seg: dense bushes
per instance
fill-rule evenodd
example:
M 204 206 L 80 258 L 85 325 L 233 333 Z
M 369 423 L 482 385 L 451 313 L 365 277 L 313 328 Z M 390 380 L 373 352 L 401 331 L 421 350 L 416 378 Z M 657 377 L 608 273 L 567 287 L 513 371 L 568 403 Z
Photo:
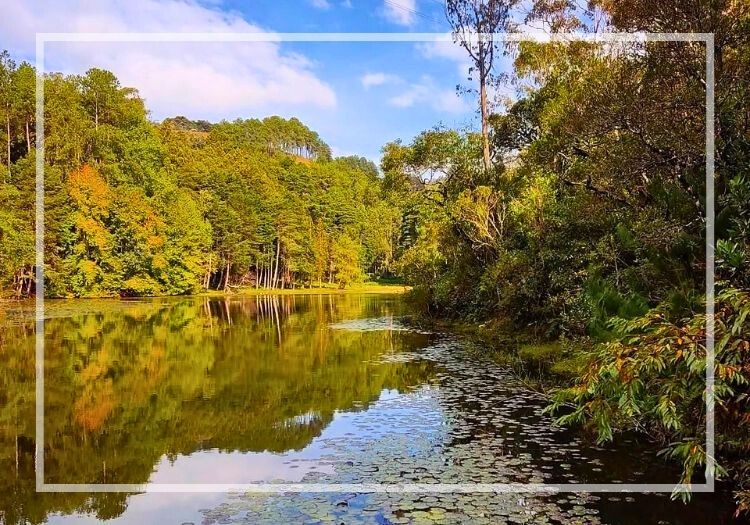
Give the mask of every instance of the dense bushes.
M 397 143 L 386 145 L 382 166 L 387 179 L 410 184 L 411 209 L 420 210 L 401 260 L 404 274 L 416 285 L 413 297 L 429 315 L 481 321 L 501 319 L 543 341 L 582 340 L 595 345 L 592 363 L 553 344 L 522 348 L 527 360 L 550 371 L 552 363 L 564 358 L 557 372 L 582 372 L 556 399 L 572 410 L 560 422 L 581 423 L 596 430 L 601 439 L 611 439 L 620 429 L 649 429 L 684 466 L 687 483 L 705 462 L 705 327 L 706 253 L 705 54 L 701 46 L 662 42 L 602 46 L 578 41 L 546 44 L 524 43 L 513 49 L 516 100 L 490 118 L 493 167 L 485 170 L 475 135 L 443 130 L 427 131 L 407 146 Z M 650 2 L 628 1 L 590 3 L 602 23 L 597 30 L 715 33 L 716 71 L 715 233 L 717 293 L 716 312 L 717 461 L 739 481 L 740 509 L 747 509 L 748 395 L 748 294 L 750 290 L 750 88 L 750 6 L 745 2 Z M 540 1 L 531 14 L 558 28 L 595 29 L 567 3 Z

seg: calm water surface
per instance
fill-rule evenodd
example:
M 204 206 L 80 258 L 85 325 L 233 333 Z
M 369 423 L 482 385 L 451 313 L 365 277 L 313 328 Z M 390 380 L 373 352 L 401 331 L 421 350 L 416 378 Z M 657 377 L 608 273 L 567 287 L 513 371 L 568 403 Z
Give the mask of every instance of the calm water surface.
M 519 384 L 507 370 L 465 349 L 467 344 L 454 336 L 409 330 L 400 320 L 405 308 L 396 296 L 341 295 L 337 296 L 266 296 L 224 299 L 193 298 L 126 301 L 106 300 L 48 302 L 45 326 L 45 482 L 50 483 L 249 483 L 253 482 L 352 483 L 604 483 L 609 482 L 668 483 L 677 480 L 677 470 L 655 457 L 654 449 L 630 439 L 602 449 L 578 434 L 554 427 L 542 411 L 545 401 Z M 677 524 L 730 523 L 731 501 L 726 495 L 702 495 L 686 506 L 659 495 L 399 494 L 126 494 L 38 493 L 34 492 L 34 338 L 31 305 L 10 307 L 2 315 L 0 341 L 0 523 L 135 523 L 139 524 L 318 523 L 498 523 Z

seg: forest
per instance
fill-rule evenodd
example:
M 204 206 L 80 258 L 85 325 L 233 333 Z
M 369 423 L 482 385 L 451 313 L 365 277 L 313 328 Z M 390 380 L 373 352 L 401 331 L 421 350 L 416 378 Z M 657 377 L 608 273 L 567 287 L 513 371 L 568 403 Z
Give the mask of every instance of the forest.
M 81 76 L 46 75 L 45 80 L 45 295 L 51 297 L 149 296 L 186 294 L 206 290 L 227 290 L 242 286 L 286 288 L 334 283 L 340 286 L 386 273 L 393 262 L 398 214 L 382 193 L 376 165 L 362 157 L 331 158 L 330 147 L 296 118 L 241 119 L 214 124 L 177 117 L 154 124 L 136 90 L 122 86 L 111 72 L 93 68 Z M 27 62 L 16 65 L 7 52 L 0 59 L 0 80 L 4 126 L 4 174 L 0 191 L 4 205 L 0 211 L 0 276 L 7 296 L 24 297 L 34 294 L 35 98 L 35 72 Z
M 561 424 L 582 425 L 604 442 L 627 430 L 646 432 L 664 445 L 664 454 L 683 464 L 683 482 L 700 481 L 707 463 L 706 434 L 707 297 L 706 74 L 705 46 L 699 42 L 641 42 L 604 45 L 573 40 L 548 44 L 462 41 L 468 31 L 515 31 L 521 2 L 504 2 L 505 10 L 470 9 L 493 2 L 448 0 L 446 14 L 472 63 L 481 133 L 435 127 L 409 140 L 385 144 L 380 167 L 361 157 L 333 157 L 324 140 L 298 120 L 273 117 L 214 123 L 177 117 L 154 123 L 135 89 L 121 86 L 114 74 L 94 68 L 81 76 L 45 76 L 45 293 L 51 297 L 176 295 L 216 289 L 345 286 L 370 277 L 397 276 L 413 287 L 409 298 L 427 317 L 470 322 L 501 333 L 520 333 L 537 344 L 534 358 L 546 368 L 565 372 L 549 408 Z M 744 0 L 691 1 L 594 0 L 584 11 L 567 2 L 536 0 L 524 20 L 542 22 L 554 32 L 593 31 L 714 33 L 715 43 L 715 174 L 714 178 L 715 288 L 708 304 L 714 304 L 715 388 L 708 394 L 715 404 L 717 476 L 734 480 L 739 513 L 750 510 L 750 328 L 750 4 Z M 34 294 L 34 69 L 4 53 L 0 62 L 0 90 L 5 166 L 0 191 L 0 279 L 9 298 Z M 487 94 L 500 84 L 512 87 L 517 97 L 492 104 Z M 500 56 L 512 58 L 511 74 L 492 70 Z

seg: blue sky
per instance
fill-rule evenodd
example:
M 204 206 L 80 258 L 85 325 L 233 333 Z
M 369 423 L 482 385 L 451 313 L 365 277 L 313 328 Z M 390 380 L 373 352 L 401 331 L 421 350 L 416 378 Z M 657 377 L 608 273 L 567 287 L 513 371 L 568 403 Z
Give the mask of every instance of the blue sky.
M 400 138 L 407 141 L 420 131 L 440 124 L 457 127 L 477 126 L 477 117 L 473 100 L 456 94 L 456 84 L 466 84 L 467 55 L 453 43 L 287 43 L 195 44 L 84 43 L 47 45 L 46 69 L 78 74 L 93 66 L 114 70 L 124 85 L 137 86 L 156 120 L 182 113 L 189 118 L 213 120 L 259 117 L 271 115 L 296 116 L 320 133 L 338 155 L 359 154 L 377 161 L 383 143 Z M 13 3 L 0 21 L 0 30 L 12 55 L 20 59 L 33 59 L 34 32 L 221 31 L 328 32 L 449 32 L 440 0 L 246 0 L 113 0 L 100 2 L 36 0 Z

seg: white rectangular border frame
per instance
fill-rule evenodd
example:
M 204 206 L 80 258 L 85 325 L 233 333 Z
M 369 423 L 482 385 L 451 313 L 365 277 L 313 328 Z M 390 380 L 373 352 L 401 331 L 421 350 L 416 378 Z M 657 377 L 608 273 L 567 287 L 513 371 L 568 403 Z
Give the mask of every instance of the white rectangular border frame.
M 539 484 L 506 483 L 488 484 L 464 483 L 438 484 L 422 484 L 416 483 L 394 484 L 247 483 L 241 484 L 192 483 L 162 484 L 155 483 L 125 484 L 44 483 L 44 178 L 44 59 L 46 42 L 341 42 L 444 42 L 453 40 L 448 33 L 166 33 L 36 33 L 36 229 L 36 293 L 35 322 L 36 397 L 35 456 L 36 488 L 37 492 L 102 492 L 201 493 L 212 492 L 293 493 L 356 492 L 361 493 L 537 493 L 672 492 L 676 491 L 713 492 L 715 483 L 714 384 L 714 199 L 715 130 L 714 125 L 714 33 L 581 33 L 549 34 L 541 32 L 521 33 L 502 33 L 491 35 L 499 42 L 556 42 L 587 41 L 596 43 L 619 42 L 696 42 L 705 44 L 706 60 L 706 166 L 706 332 L 706 482 L 702 484 Z

